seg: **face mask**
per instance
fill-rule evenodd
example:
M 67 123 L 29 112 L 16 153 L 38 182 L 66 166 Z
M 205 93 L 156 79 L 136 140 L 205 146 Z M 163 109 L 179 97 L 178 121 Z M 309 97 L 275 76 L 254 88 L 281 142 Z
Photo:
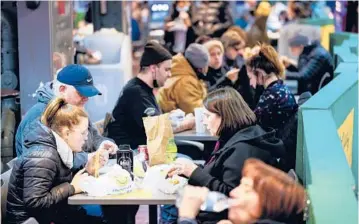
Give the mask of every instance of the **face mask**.
M 157 80 L 153 80 L 153 87 L 155 88 L 159 88 L 159 86 Z
M 178 7 L 176 7 L 176 10 L 179 12 L 187 12 L 189 10 L 189 6 L 186 6 L 182 8 Z
M 157 74 L 158 76 L 157 71 L 155 71 L 155 74 L 153 82 L 153 87 L 155 88 L 159 88 L 158 82 L 157 79 Z M 156 66 L 159 71 L 159 66 L 158 65 Z

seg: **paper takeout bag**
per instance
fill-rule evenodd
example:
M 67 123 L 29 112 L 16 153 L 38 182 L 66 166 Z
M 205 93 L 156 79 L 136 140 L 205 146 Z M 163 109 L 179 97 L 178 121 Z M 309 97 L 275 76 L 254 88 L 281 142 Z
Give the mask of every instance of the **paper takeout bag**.
M 161 164 L 169 163 L 173 162 L 176 156 L 177 152 L 177 148 L 174 141 L 174 137 L 170 119 L 169 118 L 169 114 L 165 114 L 157 116 L 149 117 L 144 117 L 143 120 L 147 138 L 147 145 L 149 157 L 149 165 L 151 166 Z

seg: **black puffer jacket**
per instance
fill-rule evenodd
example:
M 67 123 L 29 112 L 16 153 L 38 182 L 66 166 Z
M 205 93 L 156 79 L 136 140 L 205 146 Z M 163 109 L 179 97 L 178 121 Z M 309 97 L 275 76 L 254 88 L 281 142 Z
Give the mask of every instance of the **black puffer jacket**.
M 319 87 L 323 87 L 333 79 L 333 75 L 334 69 L 333 60 L 329 52 L 321 46 L 319 42 L 314 42 L 314 43 L 305 47 L 302 53 L 299 57 L 298 62 L 298 71 L 286 71 L 286 79 L 298 80 L 298 95 L 309 90 L 313 95 L 319 91 Z
M 32 133 L 26 136 L 25 143 L 25 147 L 29 150 L 24 150 L 23 154 L 17 160 L 13 168 L 9 183 L 7 202 L 7 223 L 21 223 L 30 217 L 34 217 L 39 223 L 49 223 L 54 220 L 57 223 L 72 223 L 65 219 L 72 214 L 68 211 L 67 198 L 75 193 L 74 187 L 70 183 L 72 179 L 72 171 L 63 163 L 57 150 L 56 141 L 54 136 L 50 130 L 39 122 L 33 123 Z M 56 220 L 61 219 L 61 221 Z

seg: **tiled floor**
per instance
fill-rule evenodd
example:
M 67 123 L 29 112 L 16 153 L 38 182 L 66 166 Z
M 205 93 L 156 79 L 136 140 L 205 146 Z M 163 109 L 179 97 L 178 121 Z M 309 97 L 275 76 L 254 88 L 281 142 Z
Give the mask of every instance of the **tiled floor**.
M 148 224 L 149 222 L 149 215 L 148 206 L 146 205 L 141 205 L 138 212 L 137 211 L 136 220 L 136 224 Z M 158 207 L 158 215 L 159 213 L 159 205 Z

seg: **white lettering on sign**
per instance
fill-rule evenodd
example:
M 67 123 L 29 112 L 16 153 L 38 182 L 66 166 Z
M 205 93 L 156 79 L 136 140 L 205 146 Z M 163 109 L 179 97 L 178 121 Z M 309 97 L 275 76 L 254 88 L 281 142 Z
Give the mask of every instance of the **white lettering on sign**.
M 167 4 L 154 4 L 151 6 L 151 10 L 155 12 L 160 11 L 168 11 L 169 9 L 169 5 Z

